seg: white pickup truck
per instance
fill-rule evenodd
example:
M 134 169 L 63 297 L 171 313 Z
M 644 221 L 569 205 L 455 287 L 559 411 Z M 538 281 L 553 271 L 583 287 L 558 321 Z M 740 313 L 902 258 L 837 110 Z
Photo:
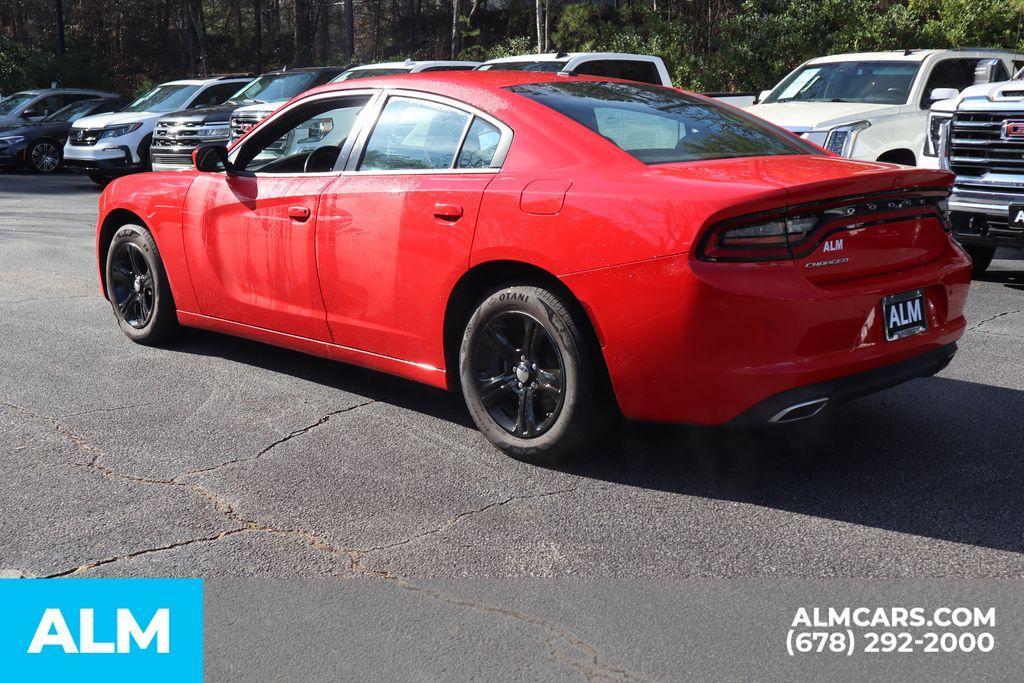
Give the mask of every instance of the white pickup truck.
M 954 172 L 957 176 L 949 205 L 953 233 L 973 258 L 975 275 L 979 275 L 987 269 L 998 247 L 1024 249 L 1024 55 L 1018 55 L 1017 72 L 1013 79 L 969 87 L 960 92 L 948 91 L 934 94 L 949 97 L 933 104 L 928 123 L 929 151 L 938 156 L 940 166 Z
M 1013 51 L 982 49 L 930 49 L 832 55 L 809 60 L 794 70 L 772 89 L 761 93 L 758 103 L 748 109 L 752 113 L 789 130 L 839 155 L 857 159 L 914 165 L 935 166 L 927 157 L 925 130 L 928 112 L 934 101 L 933 92 L 937 89 L 946 98 L 950 89 L 962 90 L 984 79 L 1005 80 L 1014 69 L 1014 61 L 1021 57 Z

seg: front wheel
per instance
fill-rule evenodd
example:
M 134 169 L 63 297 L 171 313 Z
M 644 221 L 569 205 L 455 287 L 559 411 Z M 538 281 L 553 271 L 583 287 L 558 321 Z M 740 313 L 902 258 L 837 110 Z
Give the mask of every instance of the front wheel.
M 53 142 L 45 140 L 34 143 L 27 151 L 26 158 L 31 169 L 36 172 L 41 173 L 51 173 L 57 170 L 61 164 L 62 154 L 61 148 Z
M 481 302 L 467 323 L 460 348 L 459 365 L 461 386 L 471 416 L 482 433 L 501 450 L 518 459 L 539 464 L 550 464 L 576 454 L 588 447 L 610 422 L 602 416 L 609 404 L 597 351 L 578 319 L 559 295 L 542 288 L 529 286 L 508 286 L 492 293 Z
M 977 246 L 970 245 L 963 247 L 972 260 L 972 276 L 979 277 L 985 273 L 994 258 L 995 248 L 991 247 Z
M 167 277 L 154 239 L 145 227 L 128 224 L 119 228 L 113 237 L 107 253 L 105 276 L 108 297 L 119 326 L 126 336 L 139 344 L 154 345 L 165 340 L 178 330 L 175 306 Z

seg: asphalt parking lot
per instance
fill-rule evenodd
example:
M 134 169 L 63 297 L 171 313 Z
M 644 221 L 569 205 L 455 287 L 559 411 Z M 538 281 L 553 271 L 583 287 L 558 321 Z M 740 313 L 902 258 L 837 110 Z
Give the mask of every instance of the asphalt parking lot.
M 0 489 L 0 572 L 7 576 L 362 576 L 393 580 L 469 577 L 1023 577 L 1024 558 L 1024 259 L 1000 253 L 989 275 L 971 290 L 968 332 L 953 363 L 938 377 L 919 380 L 853 403 L 813 426 L 765 433 L 630 425 L 620 441 L 564 470 L 545 469 L 514 462 L 490 447 L 473 428 L 458 397 L 389 377 L 241 340 L 192 331 L 168 348 L 143 348 L 124 339 L 98 291 L 93 252 L 97 188 L 84 177 L 0 173 L 0 447 L 5 483 Z

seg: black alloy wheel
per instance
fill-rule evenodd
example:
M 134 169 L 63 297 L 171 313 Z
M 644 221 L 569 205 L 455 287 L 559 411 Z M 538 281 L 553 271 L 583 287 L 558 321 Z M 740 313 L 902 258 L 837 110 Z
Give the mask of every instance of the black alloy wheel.
M 119 326 L 125 335 L 137 343 L 155 345 L 177 332 L 179 328 L 176 309 L 167 276 L 155 241 L 148 229 L 140 225 L 127 224 L 117 229 L 109 245 L 104 270 L 107 294 Z
M 459 351 L 459 380 L 470 416 L 485 437 L 499 449 L 514 458 L 537 464 L 552 464 L 587 452 L 604 441 L 610 427 L 617 423 L 618 414 L 598 346 L 582 308 L 567 294 L 532 285 L 507 285 L 485 296 L 467 321 Z
M 565 398 L 565 366 L 560 352 L 553 339 L 540 322 L 528 314 L 516 310 L 497 314 L 484 323 L 483 333 L 477 336 L 472 353 L 472 370 L 481 401 L 491 418 L 507 433 L 522 439 L 530 439 L 545 433 L 559 417 Z
M 155 296 L 153 270 L 141 248 L 132 242 L 125 242 L 119 245 L 113 254 L 110 272 L 112 285 L 111 298 L 121 317 L 127 324 L 136 329 L 142 330 L 151 320 L 155 309 Z

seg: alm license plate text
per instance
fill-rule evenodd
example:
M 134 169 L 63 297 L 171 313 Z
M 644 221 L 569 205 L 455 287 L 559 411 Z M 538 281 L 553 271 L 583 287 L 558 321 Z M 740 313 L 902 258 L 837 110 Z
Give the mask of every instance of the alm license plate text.
M 927 329 L 927 323 L 926 304 L 923 290 L 913 290 L 911 291 L 884 297 L 882 301 L 883 324 L 887 341 L 892 341 L 923 332 Z

